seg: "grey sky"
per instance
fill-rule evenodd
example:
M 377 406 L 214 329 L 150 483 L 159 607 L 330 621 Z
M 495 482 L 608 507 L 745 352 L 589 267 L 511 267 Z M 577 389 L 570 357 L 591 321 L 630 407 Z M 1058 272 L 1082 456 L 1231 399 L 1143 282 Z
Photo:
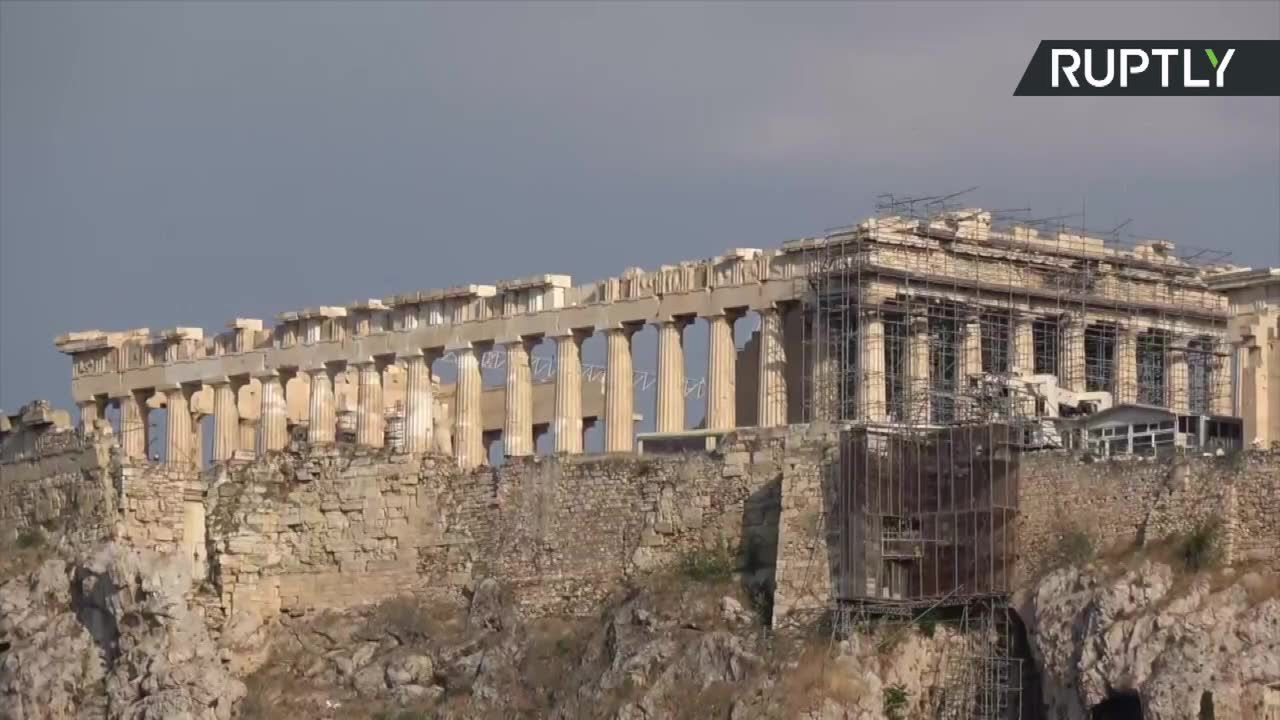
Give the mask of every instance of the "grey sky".
M 0 405 L 10 410 L 36 396 L 68 404 L 69 362 L 51 348 L 54 334 L 77 329 L 200 325 L 212 331 L 235 315 L 268 318 L 278 311 L 415 289 L 549 272 L 569 272 L 579 281 L 744 246 L 767 246 L 866 216 L 879 192 L 928 193 L 981 185 L 972 200 L 990 207 L 1030 207 L 1043 216 L 1087 208 L 1089 225 L 1109 227 L 1131 217 L 1134 232 L 1230 251 L 1241 264 L 1280 263 L 1280 98 L 1015 98 L 1010 94 L 1040 38 L 1280 38 L 1280 3 L 1063 4 L 555 5 L 39 3 L 0 3 Z

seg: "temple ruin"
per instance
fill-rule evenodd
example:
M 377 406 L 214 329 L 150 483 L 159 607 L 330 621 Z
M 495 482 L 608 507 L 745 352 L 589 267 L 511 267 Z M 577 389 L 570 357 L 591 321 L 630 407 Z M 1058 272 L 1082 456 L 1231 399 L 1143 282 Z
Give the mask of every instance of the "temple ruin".
M 279 313 L 273 327 L 258 319 L 236 318 L 214 337 L 195 327 L 74 332 L 57 338 L 56 347 L 73 359 L 72 391 L 84 429 L 103 426 L 110 407 L 122 451 L 128 458 L 161 457 L 169 464 L 200 464 L 200 419 L 213 415 L 212 462 L 283 449 L 293 436 L 316 444 L 348 439 L 362 446 L 447 452 L 465 469 L 487 462 L 487 446 L 500 438 L 505 457 L 531 456 L 538 436 L 551 432 L 554 453 L 582 453 L 584 428 L 600 421 L 605 452 L 631 452 L 635 446 L 632 334 L 649 324 L 659 331 L 654 421 L 659 435 L 693 430 L 684 410 L 683 331 L 692 322 L 706 323 L 709 337 L 705 431 L 823 419 L 906 426 L 943 425 L 986 417 L 1035 418 L 1043 443 L 1069 443 L 1070 418 L 1129 403 L 1168 409 L 1180 416 L 1229 417 L 1239 414 L 1228 298 L 1208 281 L 1220 268 L 1179 256 L 1171 242 L 1149 240 L 1126 248 L 1099 236 L 1020 225 L 997 227 L 990 211 L 893 206 L 895 212 L 774 249 L 733 249 L 717 257 L 575 285 L 566 275 L 540 275 L 487 285 L 475 284 Z M 543 339 L 555 343 L 555 382 L 534 382 L 530 347 Z M 605 336 L 608 360 L 602 373 L 583 372 L 581 342 L 593 333 Z M 482 387 L 481 358 L 500 351 L 506 374 L 503 388 Z M 733 320 L 757 312 L 760 325 L 745 349 L 734 345 Z M 148 412 L 166 408 L 163 440 L 149 437 Z M 456 362 L 457 382 L 443 388 L 432 366 Z

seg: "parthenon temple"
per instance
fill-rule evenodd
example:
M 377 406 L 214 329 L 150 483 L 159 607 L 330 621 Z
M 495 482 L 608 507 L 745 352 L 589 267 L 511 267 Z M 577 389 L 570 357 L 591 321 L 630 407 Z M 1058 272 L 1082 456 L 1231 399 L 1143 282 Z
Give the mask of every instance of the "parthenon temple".
M 658 328 L 653 428 L 666 435 L 821 420 L 917 426 L 1013 413 L 1057 424 L 1119 405 L 1155 406 L 1182 415 L 1240 416 L 1239 389 L 1249 366 L 1238 359 L 1249 338 L 1231 336 L 1229 297 L 1209 281 L 1229 269 L 1185 258 L 1167 241 L 1142 241 L 1123 247 L 1100 236 L 1022 224 L 993 223 L 992 212 L 956 208 L 926 216 L 886 215 L 769 250 L 735 248 L 709 260 L 682 262 L 575 286 L 567 275 L 547 274 L 490 284 L 471 284 L 278 313 L 273 324 L 237 317 L 213 337 L 193 327 L 74 332 L 56 338 L 57 349 L 73 358 L 72 392 L 85 432 L 115 432 L 123 456 L 184 465 L 202 462 L 202 418 L 212 415 L 212 463 L 285 449 L 292 442 L 333 443 L 450 453 L 464 469 L 487 463 L 487 445 L 500 437 L 506 457 L 532 456 L 545 432 L 556 454 L 582 453 L 584 428 L 600 422 L 605 452 L 631 452 L 636 444 L 636 400 L 632 335 L 649 324 Z M 685 415 L 684 331 L 692 323 L 707 324 L 706 415 L 699 428 Z M 593 334 L 604 335 L 607 359 L 601 378 L 583 370 L 582 342 Z M 555 343 L 554 378 L 535 383 L 530 348 L 544 339 Z M 501 352 L 506 379 L 502 387 L 484 388 L 480 364 L 486 352 Z M 733 322 L 748 313 L 758 316 L 758 327 L 745 347 L 735 345 Z M 443 360 L 456 365 L 456 383 L 447 389 L 432 368 Z M 149 412 L 166 408 L 163 438 L 150 438 Z

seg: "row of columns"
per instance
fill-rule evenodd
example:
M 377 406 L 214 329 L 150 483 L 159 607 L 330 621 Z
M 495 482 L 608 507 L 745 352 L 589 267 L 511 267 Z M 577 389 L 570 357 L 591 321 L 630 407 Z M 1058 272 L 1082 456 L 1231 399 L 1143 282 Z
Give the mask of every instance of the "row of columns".
M 864 309 L 859 319 L 857 418 L 869 422 L 885 422 L 887 417 L 884 320 L 880 309 Z M 931 412 L 930 400 L 932 387 L 930 359 L 931 340 L 927 315 L 909 316 L 905 363 L 906 381 L 902 386 L 906 393 L 903 409 L 913 421 L 927 422 Z M 1063 318 L 1057 372 L 1062 388 L 1078 392 L 1086 392 L 1085 323 L 1080 318 Z M 1116 404 L 1130 404 L 1138 401 L 1137 362 L 1138 326 L 1124 323 L 1115 335 L 1112 393 Z M 837 363 L 827 352 L 810 357 L 814 416 L 831 419 L 843 416 L 836 404 L 839 397 Z M 963 322 L 956 357 L 956 381 L 961 383 L 983 370 L 981 318 L 970 314 Z M 1034 314 L 1015 316 L 1010 331 L 1010 365 L 1026 375 L 1035 372 Z M 1189 366 L 1186 352 L 1172 352 L 1167 355 L 1166 387 L 1167 406 L 1177 413 L 1189 412 Z M 1224 362 L 1213 366 L 1210 393 L 1213 404 L 1208 410 L 1219 415 L 1231 412 L 1221 386 L 1226 382 Z M 761 383 L 761 401 L 764 405 L 765 382 Z M 1023 407 L 1026 412 L 1033 412 L 1035 407 Z

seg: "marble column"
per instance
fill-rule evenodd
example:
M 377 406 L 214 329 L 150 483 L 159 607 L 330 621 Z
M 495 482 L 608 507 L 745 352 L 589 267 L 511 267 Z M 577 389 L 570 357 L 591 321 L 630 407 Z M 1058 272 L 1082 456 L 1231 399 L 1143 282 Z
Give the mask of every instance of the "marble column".
M 1178 336 L 1171 336 L 1168 354 L 1166 388 L 1166 404 L 1171 411 L 1180 414 L 1187 414 L 1189 410 L 1189 378 L 1187 353 L 1185 349 L 1186 339 Z
M 1031 376 L 1035 370 L 1033 321 L 1035 316 L 1027 314 L 1015 314 L 1013 318 L 1011 376 Z M 1014 384 L 1011 391 L 1018 396 L 1013 408 L 1019 418 L 1034 418 L 1036 414 L 1036 397 L 1028 388 Z
M 1121 324 L 1117 329 L 1116 339 L 1115 362 L 1112 391 L 1114 405 L 1137 403 L 1137 328 L 1131 324 Z
M 553 337 L 556 343 L 556 364 L 554 426 L 554 448 L 556 453 L 573 454 L 581 453 L 583 448 L 583 426 L 581 393 L 582 383 L 581 348 L 582 336 L 571 329 Z
M 907 421 L 912 423 L 923 424 L 930 422 L 931 396 L 931 383 L 929 357 L 930 341 L 927 317 L 922 315 L 910 317 L 909 366 L 910 390 L 908 396 L 909 403 Z
M 857 402 L 860 418 L 869 423 L 881 423 L 886 421 L 887 410 L 886 403 L 885 342 L 883 318 L 878 308 L 863 310 L 859 318 L 858 350 L 859 354 L 859 384 Z
M 835 421 L 840 419 L 839 376 L 838 360 L 834 352 L 835 346 L 831 339 L 829 330 L 820 320 L 814 319 L 809 327 L 812 337 L 808 344 L 806 361 L 809 378 L 809 392 L 810 410 L 807 420 L 812 421 Z
M 760 310 L 761 325 L 759 335 L 759 369 L 757 375 L 757 407 L 758 425 L 762 427 L 773 427 L 787 424 L 787 395 L 786 368 L 787 360 L 783 338 L 781 313 L 775 306 Z
M 736 427 L 736 351 L 733 338 L 733 318 L 727 314 L 719 314 L 706 317 L 709 333 L 709 347 L 707 389 L 707 428 L 715 430 L 730 429 Z
M 101 417 L 99 410 L 99 405 L 96 399 L 77 403 L 79 410 L 79 416 L 80 430 L 82 435 L 93 434 L 96 430 L 96 423 Z
M 212 446 L 212 462 L 217 463 L 224 463 L 231 460 L 237 448 L 239 428 L 239 414 L 236 401 L 235 391 L 229 378 L 223 377 L 211 381 L 214 397 L 214 434 Z
M 256 375 L 260 382 L 260 400 L 261 406 L 258 439 L 258 456 L 270 451 L 282 450 L 288 443 L 287 409 L 282 378 L 278 371 L 267 371 Z
M 505 414 L 503 437 L 505 455 L 509 457 L 522 457 L 534 454 L 532 431 L 532 374 L 530 365 L 529 344 L 523 337 L 506 343 Z
M 431 446 L 433 427 L 433 408 L 432 365 L 433 355 L 426 354 L 421 351 L 414 351 L 400 355 L 406 366 L 405 409 L 405 451 L 409 453 L 420 453 L 428 451 Z
M 1034 334 L 1033 330 L 1034 316 L 1027 314 L 1015 314 L 1013 318 L 1012 363 L 1017 375 L 1033 375 L 1035 371 L 1034 344 Z
M 1208 357 L 1209 371 L 1210 412 L 1215 415 L 1228 416 L 1233 415 L 1233 406 L 1230 357 L 1224 354 L 1224 349 L 1231 349 L 1230 345 L 1218 341 L 1209 347 L 1213 354 Z
M 120 426 L 119 441 L 123 456 L 130 460 L 147 460 L 147 408 L 137 392 L 129 391 L 115 398 L 119 409 L 119 422 Z
M 307 437 L 310 445 L 335 443 L 336 416 L 333 377 L 328 367 L 322 364 L 320 366 L 307 369 L 309 380 L 308 427 Z
M 633 446 L 634 402 L 633 370 L 631 337 L 633 329 L 625 326 L 605 329 L 607 356 L 605 402 L 605 452 L 630 452 Z
M 356 424 L 356 438 L 357 444 L 364 447 L 381 448 L 384 444 L 384 414 L 381 371 L 376 362 L 371 359 L 357 364 L 358 376 Z
M 685 398 L 684 394 L 685 378 L 683 331 L 686 322 L 682 319 L 669 319 L 658 322 L 658 351 L 655 419 L 656 432 L 679 432 L 685 430 Z
M 957 357 L 956 378 L 956 390 L 958 397 L 956 405 L 956 415 L 958 419 L 973 419 L 977 412 L 970 377 L 982 374 L 981 338 L 981 317 L 975 313 L 965 317 L 961 335 L 961 347 Z
M 172 385 L 161 388 L 166 397 L 166 445 L 165 464 L 175 467 L 191 467 L 196 464 L 192 446 L 193 436 L 188 392 L 181 385 Z
M 485 459 L 481 410 L 482 380 L 479 363 L 479 356 L 484 350 L 470 345 L 451 349 L 457 360 L 457 375 L 454 414 L 454 457 L 460 468 L 467 470 L 483 465 Z
M 1077 392 L 1085 392 L 1085 323 L 1082 317 L 1068 315 L 1063 317 L 1060 326 L 1062 330 L 1062 347 L 1060 351 L 1061 363 L 1059 378 L 1060 384 L 1066 389 Z

